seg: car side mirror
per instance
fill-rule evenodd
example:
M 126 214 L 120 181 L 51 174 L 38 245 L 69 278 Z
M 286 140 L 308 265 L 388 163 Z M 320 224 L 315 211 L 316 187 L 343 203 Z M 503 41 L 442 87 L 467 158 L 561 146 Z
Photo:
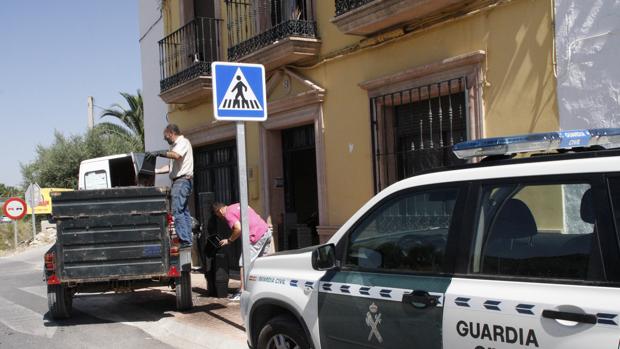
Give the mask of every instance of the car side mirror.
M 330 243 L 331 244 L 327 244 L 319 246 L 312 252 L 312 267 L 316 270 L 329 270 L 335 268 L 337 265 L 335 249 L 335 245 Z

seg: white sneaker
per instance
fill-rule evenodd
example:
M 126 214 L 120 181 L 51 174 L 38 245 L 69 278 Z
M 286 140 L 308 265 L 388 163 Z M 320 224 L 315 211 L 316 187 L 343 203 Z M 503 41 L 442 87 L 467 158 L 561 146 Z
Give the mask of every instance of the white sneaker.
M 230 301 L 239 301 L 241 296 L 241 292 L 239 291 L 237 291 L 229 296 L 228 299 Z

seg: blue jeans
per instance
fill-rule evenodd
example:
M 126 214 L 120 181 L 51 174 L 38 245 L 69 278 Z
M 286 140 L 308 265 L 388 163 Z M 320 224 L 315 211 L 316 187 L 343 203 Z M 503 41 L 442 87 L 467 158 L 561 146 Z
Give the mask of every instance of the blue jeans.
M 189 245 L 192 245 L 192 233 L 191 229 L 192 225 L 192 219 L 188 207 L 188 200 L 192 190 L 192 181 L 184 178 L 179 178 L 173 182 L 171 193 L 171 197 L 172 213 L 174 217 L 175 229 L 178 236 L 182 243 Z

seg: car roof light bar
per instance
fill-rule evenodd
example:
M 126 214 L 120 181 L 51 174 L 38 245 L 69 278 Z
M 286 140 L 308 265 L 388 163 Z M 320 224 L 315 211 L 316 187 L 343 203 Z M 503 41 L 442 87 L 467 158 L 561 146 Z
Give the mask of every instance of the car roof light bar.
M 481 139 L 463 142 L 457 144 L 453 146 L 453 152 L 460 159 L 468 159 L 473 157 L 511 155 L 519 153 L 536 152 L 548 152 L 560 150 L 568 150 L 578 148 L 587 148 L 596 146 L 608 149 L 620 147 L 620 128 L 600 128 L 598 129 L 591 129 L 549 132 Z

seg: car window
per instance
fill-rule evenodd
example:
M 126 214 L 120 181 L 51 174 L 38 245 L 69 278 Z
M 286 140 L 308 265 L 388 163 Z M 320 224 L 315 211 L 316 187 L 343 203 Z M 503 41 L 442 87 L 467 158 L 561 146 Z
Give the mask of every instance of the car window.
M 347 267 L 424 272 L 440 272 L 444 258 L 449 230 L 453 212 L 458 193 L 458 188 L 443 188 L 406 193 L 389 199 L 378 206 L 367 216 L 362 219 L 349 234 L 348 245 L 346 250 L 345 263 Z
M 107 182 L 107 175 L 105 170 L 96 170 L 98 171 L 93 171 L 85 173 L 84 178 L 85 185 L 85 189 L 103 189 L 108 187 Z
M 591 186 L 586 183 L 548 184 L 535 184 L 519 183 L 515 184 L 482 186 L 480 205 L 479 205 L 472 260 L 472 272 L 482 274 L 519 277 L 587 280 L 590 271 L 600 267 L 600 258 L 592 258 L 593 250 L 598 252 L 596 235 L 596 221 Z

